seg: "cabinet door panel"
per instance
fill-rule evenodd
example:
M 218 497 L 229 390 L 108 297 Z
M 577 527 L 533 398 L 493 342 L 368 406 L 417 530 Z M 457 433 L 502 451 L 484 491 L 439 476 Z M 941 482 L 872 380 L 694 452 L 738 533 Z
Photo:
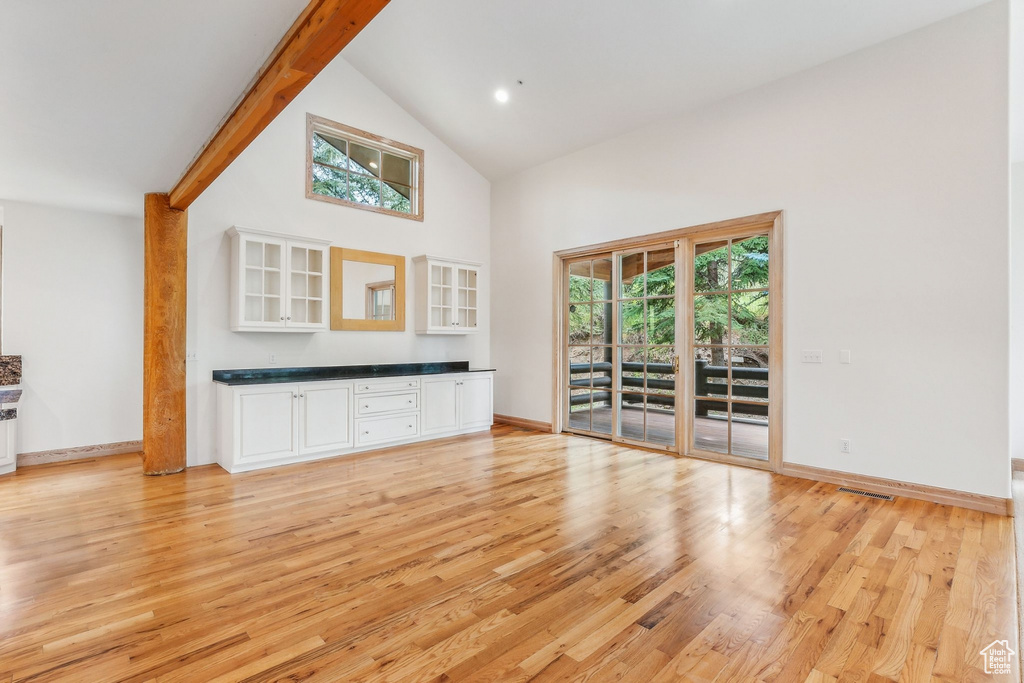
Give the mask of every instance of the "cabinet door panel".
M 353 444 L 351 424 L 352 387 L 349 383 L 342 385 L 316 385 L 300 386 L 300 423 L 301 427 L 299 453 L 307 453 L 350 448 Z
M 422 433 L 427 434 L 454 431 L 458 429 L 457 394 L 457 380 L 453 378 L 447 379 L 423 379 L 422 423 Z
M 461 380 L 459 405 L 460 421 L 460 429 L 465 429 L 492 425 L 493 418 L 492 377 L 488 375 L 478 375 L 468 374 Z
M 293 456 L 297 450 L 297 408 L 294 394 L 297 390 L 292 385 L 242 393 L 239 398 L 240 439 L 239 456 L 242 461 L 265 460 Z

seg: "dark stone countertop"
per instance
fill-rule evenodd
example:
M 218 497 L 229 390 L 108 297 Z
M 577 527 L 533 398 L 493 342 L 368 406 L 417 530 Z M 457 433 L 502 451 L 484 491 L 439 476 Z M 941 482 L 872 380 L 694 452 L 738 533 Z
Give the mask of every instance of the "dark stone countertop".
M 22 394 L 22 390 L 18 389 L 16 390 L 0 390 L 0 404 L 13 404 L 19 402 Z
M 468 361 L 450 362 L 412 363 L 336 366 L 216 370 L 212 372 L 213 382 L 231 386 L 263 384 L 323 381 L 444 374 L 482 372 L 493 372 L 492 368 L 470 368 Z

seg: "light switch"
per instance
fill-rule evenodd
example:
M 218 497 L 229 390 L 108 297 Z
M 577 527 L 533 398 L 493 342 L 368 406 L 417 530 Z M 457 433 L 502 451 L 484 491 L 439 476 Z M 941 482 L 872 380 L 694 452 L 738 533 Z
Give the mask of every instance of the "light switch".
M 823 363 L 823 354 L 822 350 L 803 350 L 801 356 L 801 361 L 804 363 Z
M 845 364 L 851 364 L 851 350 L 840 350 L 840 363 Z

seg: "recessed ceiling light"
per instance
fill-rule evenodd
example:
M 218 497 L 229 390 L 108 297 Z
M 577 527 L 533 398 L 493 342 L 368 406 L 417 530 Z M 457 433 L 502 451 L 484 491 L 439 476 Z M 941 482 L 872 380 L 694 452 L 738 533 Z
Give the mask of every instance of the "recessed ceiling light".
M 378 168 L 378 164 L 376 162 L 372 162 L 372 160 L 369 164 L 370 167 L 374 169 L 376 169 Z
M 495 99 L 500 103 L 504 103 L 508 102 L 509 98 L 509 94 L 507 90 L 503 89 L 498 89 L 494 94 Z

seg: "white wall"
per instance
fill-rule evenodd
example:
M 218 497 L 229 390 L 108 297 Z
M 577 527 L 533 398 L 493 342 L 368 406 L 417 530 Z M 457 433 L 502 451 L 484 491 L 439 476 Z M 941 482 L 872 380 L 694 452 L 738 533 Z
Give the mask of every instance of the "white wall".
M 1002 0 L 670 121 L 577 152 L 493 185 L 492 197 L 493 321 L 492 359 L 498 370 L 495 411 L 543 421 L 550 420 L 552 251 L 777 209 L 785 210 L 785 456 L 786 461 L 1004 497 L 1009 496 L 1007 399 L 1008 327 L 1008 72 L 1007 3 Z M 799 364 L 800 349 L 825 349 L 825 364 Z M 839 349 L 852 349 L 853 365 L 838 364 Z M 839 453 L 839 438 L 851 438 L 853 454 Z
M 215 408 L 212 369 L 267 366 L 270 352 L 278 355 L 278 366 L 445 360 L 467 360 L 478 366 L 489 364 L 489 309 L 484 303 L 478 334 L 464 337 L 424 336 L 414 334 L 414 286 L 411 257 L 426 253 L 485 263 L 480 284 L 482 302 L 489 301 L 490 219 L 490 184 L 413 118 L 339 57 L 316 78 L 189 209 L 188 350 L 199 358 L 188 366 L 189 465 L 213 462 Z M 232 224 L 330 240 L 337 246 L 397 254 L 407 256 L 406 332 L 324 332 L 312 334 L 233 333 L 228 328 L 229 241 L 224 233 Z M 424 222 L 383 215 L 305 198 L 305 117 L 308 112 L 424 149 Z
M 1009 415 L 1011 434 L 1010 457 L 1024 460 L 1024 161 L 1011 165 L 1011 282 L 1010 295 L 1011 299 L 1010 368 L 1010 390 Z
M 142 219 L 0 200 L 4 214 L 3 315 L 3 352 L 23 355 L 23 395 L 19 410 L 19 452 L 31 452 L 142 439 L 143 245 Z

